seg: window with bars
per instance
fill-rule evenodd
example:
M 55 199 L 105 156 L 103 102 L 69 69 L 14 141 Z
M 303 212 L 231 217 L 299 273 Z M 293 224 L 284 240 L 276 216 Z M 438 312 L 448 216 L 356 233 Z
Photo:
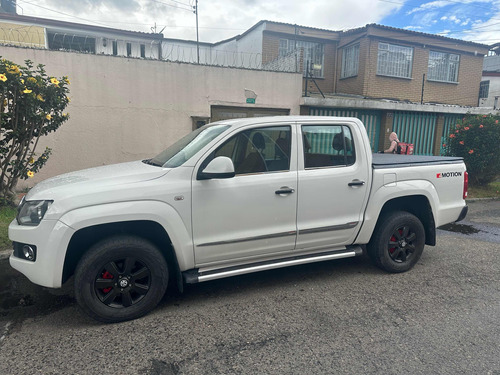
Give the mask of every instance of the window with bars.
M 324 63 L 324 45 L 321 43 L 297 40 L 285 39 L 280 39 L 279 46 L 279 56 L 284 57 L 297 50 L 303 49 L 303 54 L 304 68 L 303 72 L 305 77 L 308 62 L 310 66 L 310 70 L 315 77 L 324 78 L 324 71 L 323 67 Z
M 489 94 L 489 89 L 490 81 L 488 80 L 484 81 L 481 81 L 480 83 L 479 96 L 480 100 L 482 98 L 488 98 Z
M 92 37 L 72 35 L 61 33 L 51 33 L 47 33 L 47 37 L 49 49 L 56 50 L 67 50 L 83 52 L 91 53 L 95 54 L 96 50 L 96 40 Z
M 379 43 L 378 48 L 378 53 L 377 74 L 387 76 L 405 78 L 411 78 L 412 72 L 413 52 L 413 48 L 385 43 Z
M 429 57 L 428 70 L 428 80 L 446 82 L 458 82 L 459 59 L 459 55 L 455 54 L 445 53 L 433 51 L 430 51 Z
M 359 43 L 351 46 L 344 48 L 342 54 L 342 59 L 341 78 L 345 78 L 352 77 L 356 76 L 358 74 L 359 58 Z

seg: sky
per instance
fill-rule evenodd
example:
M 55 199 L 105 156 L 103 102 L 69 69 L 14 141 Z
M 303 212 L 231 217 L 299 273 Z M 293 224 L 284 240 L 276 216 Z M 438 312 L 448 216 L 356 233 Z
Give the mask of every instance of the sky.
M 490 45 L 500 42 L 500 0 L 441 0 L 429 1 L 407 0 L 271 0 L 199 0 L 198 5 L 199 39 L 203 42 L 214 42 L 226 39 L 242 33 L 261 20 L 267 20 L 333 30 L 345 30 L 373 23 L 416 31 L 441 35 Z M 196 16 L 192 10 L 196 0 L 17 0 L 17 8 L 18 14 L 143 32 L 160 31 L 168 38 L 196 40 Z

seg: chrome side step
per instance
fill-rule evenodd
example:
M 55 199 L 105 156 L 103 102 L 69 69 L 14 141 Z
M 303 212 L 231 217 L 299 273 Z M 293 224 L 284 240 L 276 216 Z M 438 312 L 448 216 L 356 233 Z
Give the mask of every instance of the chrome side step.
M 190 270 L 183 273 L 184 281 L 188 284 L 190 284 L 218 279 L 233 276 L 274 269 L 297 265 L 298 265 L 331 260 L 358 256 L 362 254 L 364 250 L 359 246 L 348 246 L 345 250 L 328 252 L 317 254 L 298 257 L 292 257 L 266 262 L 255 263 L 246 265 L 239 267 L 231 267 L 205 272 L 198 272 L 198 270 Z

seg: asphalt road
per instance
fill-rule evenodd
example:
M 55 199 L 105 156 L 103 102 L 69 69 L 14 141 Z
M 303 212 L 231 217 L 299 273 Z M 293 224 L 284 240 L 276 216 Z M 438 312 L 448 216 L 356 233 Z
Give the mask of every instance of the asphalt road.
M 469 235 L 439 230 L 437 247 L 427 247 L 420 261 L 412 271 L 402 274 L 387 274 L 373 267 L 365 257 L 320 263 L 214 281 L 187 287 L 182 296 L 170 289 L 158 308 L 145 317 L 134 321 L 110 325 L 97 323 L 80 313 L 72 296 L 71 286 L 55 292 L 31 284 L 22 276 L 7 267 L 7 260 L 0 260 L 0 374 L 354 374 L 479 374 L 500 375 L 500 200 L 470 203 L 470 214 L 460 231 L 477 232 Z

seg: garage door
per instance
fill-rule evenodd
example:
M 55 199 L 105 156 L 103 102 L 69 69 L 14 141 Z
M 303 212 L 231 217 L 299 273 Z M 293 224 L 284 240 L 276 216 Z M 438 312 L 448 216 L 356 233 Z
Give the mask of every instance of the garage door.
M 310 108 L 310 115 L 315 116 L 326 116 L 349 117 L 356 117 L 362 121 L 366 129 L 370 143 L 372 151 L 374 151 L 378 148 L 379 138 L 379 132 L 381 120 L 380 112 L 363 110 L 349 109 L 327 108 Z
M 237 118 L 256 117 L 275 116 L 288 115 L 290 111 L 289 109 L 280 109 L 258 108 L 237 107 L 221 106 L 211 106 L 211 122 L 229 119 Z
M 414 144 L 414 154 L 423 155 L 433 155 L 433 150 L 437 116 L 435 113 L 429 113 L 409 112 L 398 111 L 394 112 L 393 125 L 392 130 L 396 132 L 400 141 Z

